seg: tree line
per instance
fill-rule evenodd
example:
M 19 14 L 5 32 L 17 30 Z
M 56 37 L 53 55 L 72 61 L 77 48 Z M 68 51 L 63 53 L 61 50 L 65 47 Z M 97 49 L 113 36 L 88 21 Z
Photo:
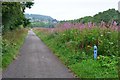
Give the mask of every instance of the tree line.
M 32 7 L 34 3 L 32 2 L 2 2 L 2 30 L 3 34 L 5 31 L 9 31 L 14 30 L 21 27 L 21 26 L 26 27 L 29 23 L 30 25 L 29 19 L 26 19 L 24 13 L 26 8 L 31 8 L 31 5 Z
M 107 24 L 110 24 L 114 22 L 114 20 L 117 24 L 118 26 L 120 22 L 120 17 L 119 19 L 120 15 L 120 12 L 118 10 L 112 9 L 107 10 L 102 12 L 99 12 L 99 13 L 93 16 L 86 16 L 78 19 L 62 21 L 60 22 L 65 22 L 78 23 L 86 23 L 91 22 L 97 24 L 101 24 L 99 23 L 103 22 Z

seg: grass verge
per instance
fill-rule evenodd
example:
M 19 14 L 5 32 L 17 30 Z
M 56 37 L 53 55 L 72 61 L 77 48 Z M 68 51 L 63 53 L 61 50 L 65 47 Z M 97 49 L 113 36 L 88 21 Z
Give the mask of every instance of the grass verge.
M 17 55 L 19 52 L 19 50 L 24 41 L 25 38 L 27 34 L 27 29 L 18 29 L 20 30 L 15 30 L 10 32 L 6 32 L 3 36 L 2 34 L 2 66 L 1 66 L 4 71 L 5 67 L 6 69 L 8 65 L 15 59 L 16 59 Z
M 72 71 L 78 76 L 76 77 L 83 78 L 118 78 L 118 65 L 117 67 L 118 61 L 118 52 L 117 33 L 118 32 L 107 29 L 103 29 L 95 28 L 90 30 L 86 29 L 82 30 L 82 31 L 75 29 L 66 30 L 61 32 L 51 32 L 53 33 L 48 32 L 48 28 L 47 30 L 38 29 L 40 30 L 34 30 L 37 35 L 41 38 L 43 42 L 45 42 L 48 47 L 62 60 L 64 64 L 68 66 L 71 71 Z M 98 55 L 97 60 L 94 60 L 93 57 L 93 48 L 94 44 L 97 44 L 98 48 Z

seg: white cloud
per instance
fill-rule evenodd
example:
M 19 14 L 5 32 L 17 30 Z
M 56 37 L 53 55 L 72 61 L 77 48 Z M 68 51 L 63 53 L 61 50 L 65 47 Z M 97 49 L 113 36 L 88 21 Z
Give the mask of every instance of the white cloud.
M 91 16 L 99 12 L 104 11 L 111 8 L 115 8 L 117 11 L 118 7 L 118 1 L 120 0 L 34 0 L 35 4 L 34 5 L 31 9 L 26 9 L 26 13 L 38 14 L 47 15 L 57 19 L 60 20 L 76 19 L 82 17 L 87 16 Z

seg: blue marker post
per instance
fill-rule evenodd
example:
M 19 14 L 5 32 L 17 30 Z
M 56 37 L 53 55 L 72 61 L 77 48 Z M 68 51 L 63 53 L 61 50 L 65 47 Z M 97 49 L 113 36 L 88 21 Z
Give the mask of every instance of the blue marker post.
M 97 58 L 97 47 L 98 46 L 94 45 L 94 60 L 98 59 Z

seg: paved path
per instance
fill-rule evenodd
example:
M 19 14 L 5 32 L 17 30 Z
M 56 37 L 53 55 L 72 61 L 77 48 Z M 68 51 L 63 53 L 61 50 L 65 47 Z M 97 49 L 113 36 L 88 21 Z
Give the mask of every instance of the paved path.
M 68 71 L 68 70 L 58 59 L 46 46 L 35 34 L 31 29 L 28 33 L 28 36 L 27 36 L 23 46 L 22 47 L 20 51 L 20 53 L 17 59 L 12 62 L 6 70 L 6 71 L 3 72 L 3 78 L 73 78 L 73 74 Z

